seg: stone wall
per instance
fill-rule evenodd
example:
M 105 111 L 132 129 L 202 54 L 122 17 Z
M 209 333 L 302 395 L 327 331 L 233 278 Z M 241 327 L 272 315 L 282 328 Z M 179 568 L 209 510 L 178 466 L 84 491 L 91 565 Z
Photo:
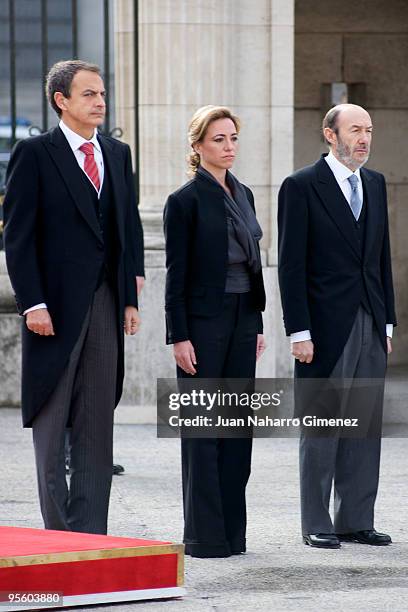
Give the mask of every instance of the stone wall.
M 167 195 L 187 180 L 185 160 L 188 151 L 186 133 L 189 119 L 195 109 L 206 104 L 227 104 L 242 118 L 241 151 L 234 172 L 254 190 L 258 215 L 264 231 L 262 246 L 268 304 L 264 319 L 268 348 L 259 365 L 258 375 L 264 377 L 289 374 L 291 370 L 289 343 L 284 337 L 276 270 L 276 196 L 281 180 L 293 170 L 293 52 L 294 0 L 258 0 L 252 3 L 242 0 L 140 0 L 139 8 L 140 209 L 145 229 L 147 282 L 141 298 L 142 329 L 136 337 L 126 339 L 126 380 L 123 402 L 127 404 L 155 404 L 156 377 L 174 376 L 175 371 L 171 348 L 165 345 L 164 318 L 164 281 L 165 275 L 162 226 L 162 212 Z M 134 55 L 133 50 L 134 20 L 132 0 L 114 0 L 115 80 L 117 123 L 124 128 L 124 138 L 134 149 Z M 19 351 L 18 328 L 21 322 L 16 315 L 7 314 L 13 330 L 16 355 Z M 18 402 L 18 384 L 10 383 Z M 18 377 L 18 368 L 14 367 L 14 375 Z
M 391 364 L 407 364 L 406 351 L 408 343 L 408 242 L 405 236 L 408 226 L 408 140 L 404 137 L 408 127 L 408 82 L 406 78 L 406 69 L 408 62 L 408 3 L 404 0 L 332 0 L 316 0 L 309 2 L 298 0 L 295 6 L 295 167 L 298 168 L 313 162 L 326 148 L 320 136 L 320 126 L 323 115 L 328 108 L 321 108 L 321 84 L 330 82 L 365 83 L 365 105 L 373 119 L 374 132 L 371 157 L 367 166 L 384 173 L 388 187 L 391 241 L 399 327 L 395 330 L 394 351 L 390 360 Z
M 292 0 L 261 0 L 251 3 L 241 0 L 181 0 L 176 3 L 169 0 L 140 0 L 139 5 L 139 101 L 140 135 L 140 210 L 145 230 L 147 282 L 141 300 L 143 325 L 139 338 L 128 342 L 128 373 L 124 401 L 131 404 L 140 398 L 143 404 L 155 397 L 152 390 L 158 376 L 174 376 L 174 369 L 171 348 L 164 345 L 164 261 L 162 223 L 163 207 L 168 194 L 186 181 L 187 127 L 190 117 L 197 108 L 206 104 L 226 104 L 242 118 L 241 150 L 233 172 L 254 190 L 258 215 L 264 231 L 262 244 L 268 304 L 264 319 L 268 348 L 259 366 L 258 375 L 265 377 L 291 373 L 291 361 L 288 341 L 284 338 L 276 271 L 276 196 L 281 180 L 293 170 L 293 51 L 294 5 Z M 132 144 L 133 75 L 132 54 L 132 1 L 124 0 L 117 3 L 115 30 L 117 54 L 116 88 L 121 115 L 119 122 L 125 129 L 125 138 Z
M 0 251 L 0 406 L 17 406 L 20 402 L 20 385 L 21 351 L 20 330 L 21 318 L 17 315 L 13 293 L 6 268 L 4 251 Z
M 140 165 L 141 207 L 146 223 L 146 248 L 162 248 L 161 215 L 168 194 L 186 181 L 187 127 L 190 117 L 198 107 L 208 104 L 228 105 L 242 118 L 241 152 L 234 169 L 238 176 L 254 189 L 258 214 L 264 230 L 263 248 L 270 249 L 275 220 L 273 204 L 274 190 L 284 175 L 292 170 L 293 94 L 293 2 L 289 0 L 261 0 L 251 3 L 241 0 L 181 0 L 176 3 L 171 0 L 142 0 L 139 4 L 139 67 Z
M 137 336 L 126 339 L 126 379 L 123 404 L 154 405 L 156 378 L 175 375 L 171 348 L 165 345 L 164 316 L 164 281 L 165 273 L 162 228 L 162 211 L 167 194 L 185 181 L 186 130 L 189 117 L 197 107 L 209 103 L 230 105 L 242 118 L 241 152 L 234 172 L 254 189 L 258 212 L 265 234 L 262 242 L 268 305 L 264 320 L 268 348 L 259 365 L 258 376 L 290 375 L 291 369 L 288 340 L 284 337 L 276 272 L 276 195 L 281 181 L 292 169 L 313 162 L 325 148 L 320 137 L 321 105 L 321 84 L 341 81 L 366 83 L 367 106 L 372 115 L 375 127 L 371 166 L 385 172 L 389 188 L 392 243 L 400 327 L 396 330 L 395 349 L 391 363 L 405 363 L 404 350 L 408 337 L 408 258 L 408 242 L 404 236 L 404 228 L 408 227 L 407 198 L 408 194 L 407 141 L 403 136 L 408 123 L 408 86 L 402 72 L 408 61 L 408 3 L 402 0 L 338 1 L 297 1 L 295 14 L 293 0 L 259 0 L 252 3 L 242 0 L 140 0 L 139 29 L 140 207 L 146 234 L 146 285 L 141 298 L 142 328 Z M 134 148 L 134 102 L 133 4 L 132 0 L 115 0 L 115 86 L 118 124 L 124 128 L 124 139 Z M 20 320 L 9 304 L 7 312 L 0 314 L 2 351 L 7 365 L 0 370 L 1 403 L 18 403 L 19 344 L 18 335 Z M 0 294 L 9 281 L 0 277 Z M 294 47 L 294 22 L 296 26 L 296 43 Z
M 164 286 L 165 276 L 164 261 L 159 266 L 156 259 L 156 266 L 149 262 L 147 269 L 147 281 L 140 300 L 140 308 L 142 319 L 141 329 L 136 336 L 125 338 L 125 354 L 126 369 L 124 390 L 122 400 L 122 405 L 152 406 L 147 418 L 152 423 L 154 419 L 156 396 L 156 378 L 175 377 L 175 366 L 171 347 L 165 345 L 164 302 Z M 0 406 L 18 406 L 20 402 L 20 392 L 21 346 L 20 331 L 22 320 L 16 311 L 12 290 L 6 270 L 4 252 L 0 252 L 0 352 L 1 356 L 0 379 Z M 273 268 L 267 267 L 265 271 L 265 277 L 269 307 L 268 315 L 265 319 L 265 333 L 268 341 L 270 353 L 284 342 L 281 320 L 280 304 L 273 299 L 277 292 L 276 275 Z M 286 355 L 278 351 L 273 354 L 274 369 L 271 371 L 271 359 L 265 354 L 260 363 L 259 376 L 270 377 L 284 371 L 287 366 Z M 274 343 L 269 339 L 274 338 Z

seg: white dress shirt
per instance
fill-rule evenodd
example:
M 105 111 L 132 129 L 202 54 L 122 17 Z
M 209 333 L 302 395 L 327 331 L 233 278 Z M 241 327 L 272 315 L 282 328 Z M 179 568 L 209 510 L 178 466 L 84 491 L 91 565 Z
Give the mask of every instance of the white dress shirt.
M 71 148 L 80 167 L 91 184 L 97 192 L 99 200 L 100 196 L 104 177 L 104 168 L 103 157 L 101 147 L 97 137 L 97 130 L 95 129 L 91 139 L 87 140 L 72 130 L 61 120 L 59 126 L 66 138 Z M 85 172 L 84 168 L 85 154 L 78 148 L 82 146 L 82 144 L 90 142 L 94 145 L 94 158 L 98 168 L 100 183 L 100 188 L 98 193 L 94 184 Z M 35 310 L 47 308 L 46 303 L 42 303 L 33 306 L 24 311 L 23 315 Z
M 350 183 L 348 179 L 353 173 L 358 179 L 357 187 L 358 193 L 362 203 L 364 198 L 363 189 L 359 168 L 354 173 L 338 160 L 331 151 L 324 159 L 329 166 L 347 202 L 350 205 L 352 191 Z M 303 341 L 307 340 L 311 340 L 310 330 L 305 330 L 291 334 L 290 339 L 291 343 Z M 386 335 L 391 338 L 393 334 L 393 324 L 386 324 Z
M 89 141 L 72 130 L 61 120 L 59 126 L 66 138 L 75 156 L 80 167 L 90 182 L 92 186 L 96 189 L 94 184 L 85 172 L 84 168 L 85 154 L 79 148 L 85 143 L 92 143 L 94 146 L 94 158 L 98 168 L 100 183 L 100 188 L 98 194 L 98 198 L 100 197 L 104 176 L 104 168 L 103 157 L 101 147 L 97 137 L 97 130 L 95 129 L 92 137 Z

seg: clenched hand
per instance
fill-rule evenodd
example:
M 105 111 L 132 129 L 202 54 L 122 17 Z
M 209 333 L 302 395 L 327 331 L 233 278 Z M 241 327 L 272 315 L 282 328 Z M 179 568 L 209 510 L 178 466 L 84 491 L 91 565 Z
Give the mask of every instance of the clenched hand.
M 312 362 L 314 353 L 314 346 L 312 340 L 304 340 L 306 341 L 294 342 L 292 344 L 292 355 L 298 360 L 302 363 L 306 363 L 308 364 Z
M 55 334 L 51 317 L 47 308 L 42 308 L 32 311 L 28 312 L 26 315 L 26 324 L 29 330 L 39 335 L 48 336 L 54 336 Z
M 141 322 L 140 320 L 140 316 L 136 307 L 132 306 L 125 306 L 124 326 L 125 334 L 128 335 L 135 335 L 138 331 L 140 327 Z

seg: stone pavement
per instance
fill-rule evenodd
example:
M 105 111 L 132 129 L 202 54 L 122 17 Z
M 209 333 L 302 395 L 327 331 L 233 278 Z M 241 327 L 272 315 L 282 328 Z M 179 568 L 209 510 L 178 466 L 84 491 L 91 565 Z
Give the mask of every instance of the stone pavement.
M 353 544 L 344 544 L 340 550 L 322 551 L 303 546 L 299 533 L 298 485 L 297 478 L 297 441 L 293 439 L 258 439 L 254 441 L 253 469 L 248 490 L 248 554 L 224 559 L 193 559 L 186 557 L 186 580 L 187 596 L 180 600 L 143 602 L 102 607 L 105 612 L 173 612 L 288 611 L 317 612 L 334 609 L 338 612 L 405 612 L 408 608 L 408 438 L 385 438 L 383 445 L 382 474 L 377 509 L 377 529 L 389 532 L 394 540 L 393 546 L 374 548 Z M 179 444 L 178 440 L 157 440 L 154 426 L 127 424 L 122 422 L 115 427 L 115 460 L 126 467 L 126 475 L 114 477 L 110 513 L 110 534 L 178 541 L 182 538 L 182 519 Z M 42 527 L 37 498 L 31 432 L 21 428 L 19 411 L 15 409 L 0 409 L 0 488 L 0 525 Z

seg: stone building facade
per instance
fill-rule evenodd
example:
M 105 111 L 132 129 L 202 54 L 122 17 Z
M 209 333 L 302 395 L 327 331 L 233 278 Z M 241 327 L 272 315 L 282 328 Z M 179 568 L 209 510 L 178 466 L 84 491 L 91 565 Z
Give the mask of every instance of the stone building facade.
M 136 338 L 127 338 L 127 376 L 123 402 L 127 404 L 154 404 L 156 377 L 174 377 L 174 367 L 171 349 L 164 344 L 164 286 L 165 270 L 162 227 L 162 212 L 167 195 L 187 180 L 185 159 L 188 152 L 186 133 L 188 121 L 195 109 L 206 104 L 226 104 L 242 118 L 241 149 L 234 171 L 255 193 L 257 212 L 264 231 L 262 246 L 268 304 L 264 319 L 267 349 L 259 364 L 258 376 L 265 377 L 290 375 L 292 366 L 288 339 L 284 336 L 276 269 L 276 202 L 280 182 L 293 170 L 316 160 L 325 147 L 320 134 L 321 117 L 338 96 L 347 95 L 349 101 L 363 104 L 371 113 L 374 124 L 373 150 L 369 166 L 385 173 L 389 192 L 391 234 L 399 326 L 396 331 L 391 365 L 406 366 L 405 348 L 408 343 L 408 241 L 404 238 L 408 224 L 408 145 L 403 133 L 408 124 L 408 86 L 404 74 L 408 61 L 408 3 L 403 0 L 313 0 L 138 0 L 113 0 L 115 102 L 116 122 L 124 131 L 123 138 L 135 150 L 135 120 L 139 117 L 139 163 L 140 209 L 145 229 L 147 282 L 141 299 L 142 329 Z M 14 361 L 18 354 L 14 344 L 18 327 L 13 314 L 1 314 L 9 319 L 4 329 L 10 329 L 7 345 Z M 135 97 L 136 56 L 138 60 L 138 101 Z M 134 52 L 137 27 L 138 55 Z M 133 14 L 138 3 L 138 20 Z
M 290 376 L 292 365 L 288 342 L 283 333 L 276 265 L 276 203 L 279 186 L 284 177 L 295 169 L 314 162 L 325 149 L 320 130 L 322 116 L 337 99 L 336 89 L 347 93 L 348 101 L 360 103 L 370 111 L 374 124 L 374 142 L 369 166 L 384 173 L 388 183 L 392 249 L 399 321 L 389 365 L 406 365 L 408 280 L 408 242 L 404 237 L 408 222 L 408 146 L 402 130 L 408 125 L 408 89 L 402 73 L 408 61 L 408 4 L 401 0 L 366 0 L 356 3 L 351 0 L 296 0 L 221 0 L 179 0 L 142 0 L 139 4 L 139 32 L 140 206 L 146 234 L 147 285 L 142 301 L 144 320 L 141 336 L 128 349 L 134 356 L 128 360 L 129 375 L 125 401 L 141 394 L 142 399 L 151 397 L 150 388 L 140 389 L 140 379 L 151 385 L 157 376 L 172 376 L 174 372 L 170 349 L 163 346 L 164 331 L 163 312 L 164 260 L 162 228 L 162 211 L 167 194 L 185 181 L 185 158 L 187 154 L 186 128 L 190 116 L 197 107 L 209 103 L 230 105 L 242 118 L 241 151 L 234 170 L 255 192 L 257 211 L 264 230 L 262 245 L 268 301 L 265 330 L 268 347 L 258 367 L 258 376 Z M 121 2 L 115 26 L 118 47 L 124 54 L 116 60 L 122 68 L 117 93 L 132 85 L 132 2 Z M 116 107 L 121 126 L 130 118 L 129 134 L 133 134 L 131 98 L 121 94 L 122 110 L 118 99 Z M 143 365 L 137 357 L 143 355 Z

